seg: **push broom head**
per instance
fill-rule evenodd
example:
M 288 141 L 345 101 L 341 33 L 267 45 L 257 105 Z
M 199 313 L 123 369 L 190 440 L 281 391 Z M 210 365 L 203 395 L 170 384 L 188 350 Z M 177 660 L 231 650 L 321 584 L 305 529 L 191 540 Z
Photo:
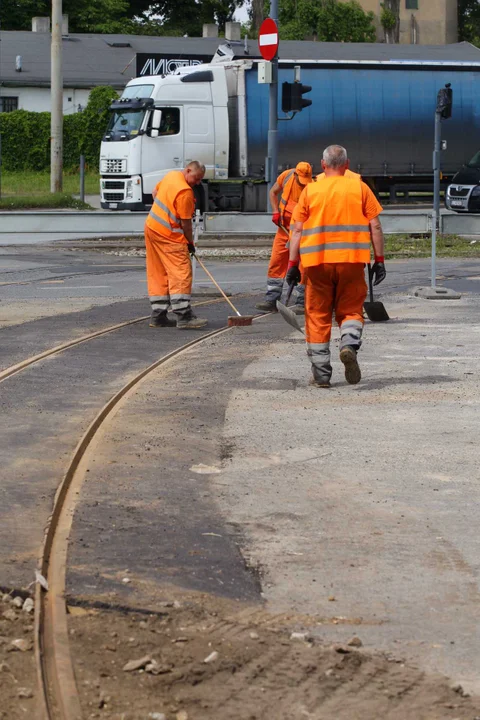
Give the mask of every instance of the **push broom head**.
M 252 325 L 253 316 L 228 316 L 228 327 L 243 326 L 248 326 Z

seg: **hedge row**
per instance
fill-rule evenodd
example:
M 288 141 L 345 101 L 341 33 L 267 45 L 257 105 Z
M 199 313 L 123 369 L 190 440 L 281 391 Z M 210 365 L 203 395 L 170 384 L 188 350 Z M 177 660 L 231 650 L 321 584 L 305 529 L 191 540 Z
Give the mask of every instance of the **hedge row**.
M 8 171 L 33 170 L 37 171 L 48 170 L 50 166 L 50 113 L 18 110 L 8 113 L 0 113 L 0 129 L 2 146 L 2 169 Z M 110 87 L 96 87 L 90 94 L 88 104 L 84 110 L 76 114 L 64 116 L 64 138 L 63 162 L 65 170 L 78 169 L 80 154 L 85 155 L 87 167 L 92 170 L 98 169 L 100 144 L 108 123 L 109 115 L 108 109 L 113 99 L 117 98 L 117 93 Z

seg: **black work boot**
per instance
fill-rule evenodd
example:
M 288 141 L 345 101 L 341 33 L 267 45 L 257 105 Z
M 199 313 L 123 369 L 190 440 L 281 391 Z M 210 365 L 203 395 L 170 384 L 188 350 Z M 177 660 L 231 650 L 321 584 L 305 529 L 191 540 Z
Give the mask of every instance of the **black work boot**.
M 263 302 L 256 303 L 255 308 L 264 312 L 277 312 L 276 301 L 263 301 Z
M 345 378 L 348 384 L 358 384 L 361 379 L 361 373 L 357 358 L 357 350 L 351 346 L 346 346 L 340 350 L 340 361 L 344 364 L 345 370 Z
M 193 312 L 191 312 L 178 318 L 176 325 L 178 329 L 199 329 L 205 327 L 208 323 L 207 319 L 199 318 L 196 317 Z
M 159 328 L 160 327 L 175 327 L 176 325 L 175 320 L 169 319 L 166 312 L 164 313 L 158 313 L 152 314 L 151 319 L 150 317 L 149 327 Z

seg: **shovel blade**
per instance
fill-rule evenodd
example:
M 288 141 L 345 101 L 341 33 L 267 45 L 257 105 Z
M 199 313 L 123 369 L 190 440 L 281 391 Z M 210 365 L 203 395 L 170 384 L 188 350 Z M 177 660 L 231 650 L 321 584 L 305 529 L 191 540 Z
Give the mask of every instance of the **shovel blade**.
M 288 307 L 279 301 L 277 301 L 277 308 L 279 312 L 285 321 L 295 329 L 304 334 L 304 328 L 300 323 L 295 313 Z
M 379 301 L 365 301 L 364 304 L 364 309 L 366 314 L 370 321 L 375 322 L 384 322 L 390 319 L 388 314 L 383 304 Z

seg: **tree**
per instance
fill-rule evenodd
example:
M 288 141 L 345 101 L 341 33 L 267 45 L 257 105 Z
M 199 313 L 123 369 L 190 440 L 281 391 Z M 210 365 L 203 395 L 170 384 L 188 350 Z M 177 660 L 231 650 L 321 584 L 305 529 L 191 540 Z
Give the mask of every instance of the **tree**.
M 374 23 L 374 14 L 370 12 L 365 12 L 357 0 L 350 0 L 346 2 L 339 2 L 335 0 L 280 0 L 280 6 L 279 19 L 282 39 L 289 40 L 301 40 L 313 38 L 320 41 L 345 42 L 374 42 L 376 34 Z
M 80 0 L 63 0 L 63 11 L 69 15 L 70 32 L 92 32 L 107 33 L 116 32 L 132 34 L 166 35 L 181 36 L 186 35 L 201 36 L 203 23 L 216 23 L 223 28 L 226 22 L 232 20 L 236 9 L 242 6 L 245 0 Z M 50 16 L 51 12 L 50 0 L 2 0 L 2 30 L 30 30 L 32 16 Z
M 385 0 L 381 5 L 380 21 L 385 33 L 385 43 L 399 43 L 400 11 L 400 0 Z
M 480 2 L 477 0 L 458 0 L 458 29 L 460 41 L 468 41 L 480 47 Z

